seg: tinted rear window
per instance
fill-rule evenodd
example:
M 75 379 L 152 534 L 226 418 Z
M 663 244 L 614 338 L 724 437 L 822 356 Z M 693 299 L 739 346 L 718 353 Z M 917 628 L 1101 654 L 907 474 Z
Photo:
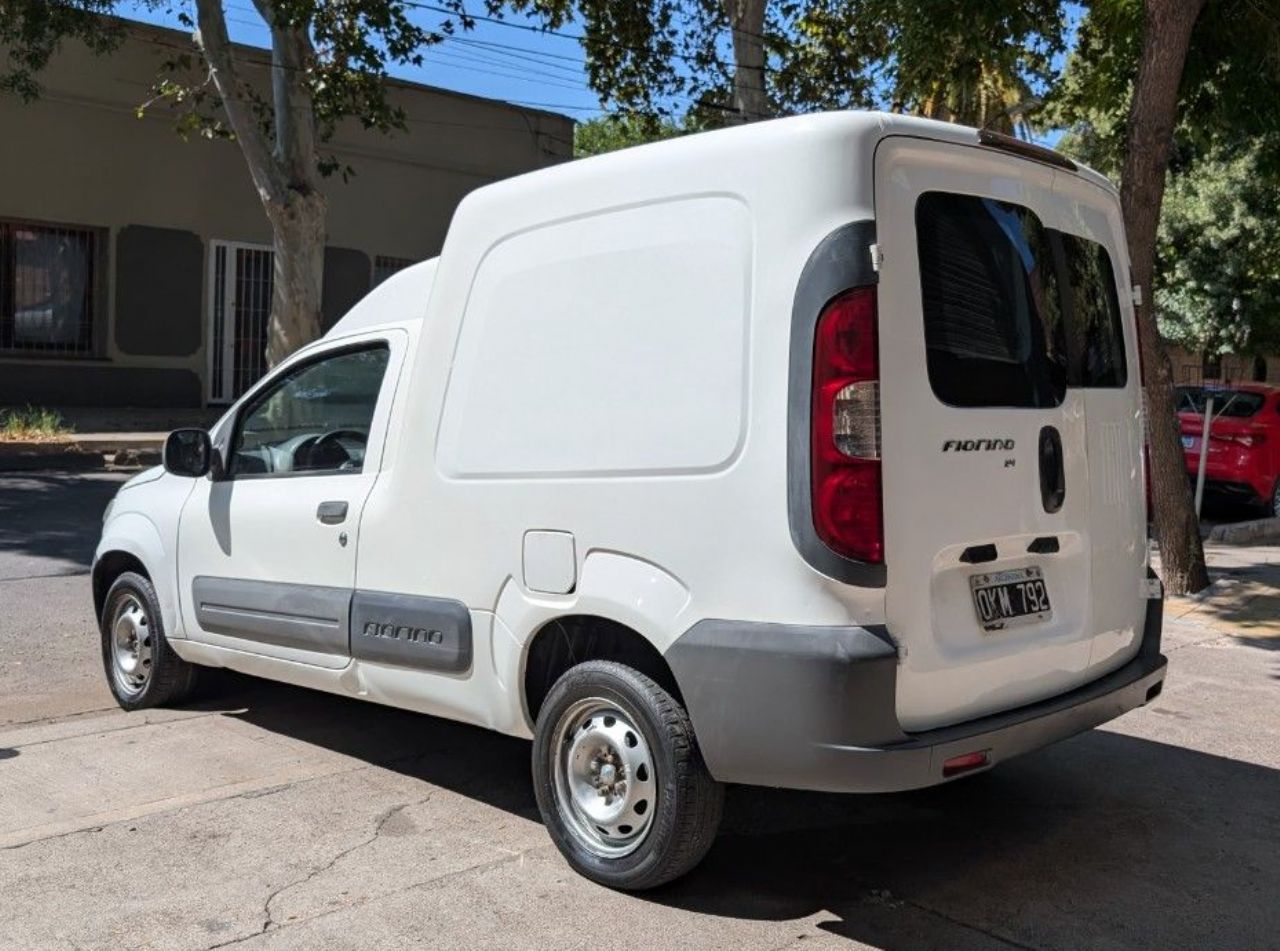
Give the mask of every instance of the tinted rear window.
M 1122 387 L 1126 381 L 1123 337 L 1114 274 L 1107 251 L 1098 243 L 1045 228 L 1034 213 L 1023 206 L 988 198 L 928 191 L 917 201 L 916 216 L 928 373 L 937 398 L 953 406 L 1049 407 L 1059 405 L 1068 386 Z
M 1074 371 L 1071 384 L 1087 387 L 1123 387 L 1127 380 L 1121 317 L 1114 274 L 1109 255 L 1102 245 L 1077 236 L 1054 232 L 1063 252 L 1063 265 L 1070 302 L 1067 323 Z
M 1199 387 L 1178 387 L 1176 397 L 1177 409 L 1182 412 L 1192 412 L 1203 415 L 1210 395 L 1214 398 L 1213 417 L 1246 418 L 1252 416 L 1262 409 L 1265 402 L 1265 396 L 1257 393 L 1227 389 Z

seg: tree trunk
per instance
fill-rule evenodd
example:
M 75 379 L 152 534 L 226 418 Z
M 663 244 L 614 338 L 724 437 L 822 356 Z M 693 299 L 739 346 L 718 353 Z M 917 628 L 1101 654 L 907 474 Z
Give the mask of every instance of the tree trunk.
M 1209 585 L 1202 544 L 1190 492 L 1174 402 L 1172 371 L 1159 337 L 1153 298 L 1157 230 L 1177 112 L 1179 87 L 1192 31 L 1205 0 L 1144 0 L 1143 46 L 1129 114 L 1121 196 L 1134 282 L 1142 288 L 1143 304 L 1139 309 L 1139 335 L 1145 365 L 1152 499 L 1165 586 L 1170 593 L 1181 594 L 1200 590 Z
M 307 194 L 293 193 L 287 204 L 266 206 L 274 234 L 274 257 L 272 309 L 266 344 L 266 361 L 268 366 L 274 366 L 296 350 L 318 338 L 321 333 L 321 301 L 323 282 L 323 263 L 327 216 L 327 204 L 321 192 Z
M 735 112 L 730 121 L 734 123 L 744 123 L 767 118 L 770 113 L 765 87 L 764 69 L 765 65 L 764 28 L 765 0 L 724 0 L 726 12 L 730 22 L 734 55 L 733 102 Z
M 266 344 L 266 362 L 269 368 L 319 336 L 324 252 L 327 223 L 327 202 L 320 186 L 315 150 L 315 115 L 306 72 L 314 55 L 306 22 L 285 21 L 279 16 L 274 0 L 254 0 L 255 6 L 272 31 L 271 89 L 273 141 L 263 130 L 232 53 L 221 0 L 195 0 L 199 30 L 195 39 L 204 55 L 212 79 L 273 230 L 274 242 L 273 299 Z

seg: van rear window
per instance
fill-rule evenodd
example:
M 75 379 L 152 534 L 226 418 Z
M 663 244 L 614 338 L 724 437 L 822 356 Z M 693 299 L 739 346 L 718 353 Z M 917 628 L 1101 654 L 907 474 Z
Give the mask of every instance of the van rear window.
M 1061 402 L 1066 384 L 1065 348 L 1061 342 L 1060 298 L 1045 229 L 1030 210 L 998 200 L 935 192 L 922 194 L 916 209 L 928 371 L 936 396 L 955 406 L 1055 406 Z
M 1075 370 L 1071 383 L 1085 387 L 1123 387 L 1127 380 L 1121 317 L 1114 274 L 1109 255 L 1101 245 L 1083 238 L 1059 232 L 1055 233 L 1063 249 L 1063 263 L 1071 299 L 1068 321 Z
M 1068 386 L 1123 387 L 1127 379 L 1120 315 L 1113 269 L 1105 248 L 1094 242 L 1046 228 L 1034 213 L 1023 206 L 990 198 L 928 191 L 917 201 L 916 217 L 928 374 L 935 394 L 946 404 L 963 407 L 1048 407 L 1060 404 Z

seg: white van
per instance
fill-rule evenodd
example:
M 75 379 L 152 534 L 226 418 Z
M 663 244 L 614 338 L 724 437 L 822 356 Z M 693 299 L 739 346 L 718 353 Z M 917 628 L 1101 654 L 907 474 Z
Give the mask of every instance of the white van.
M 533 776 L 542 817 L 571 866 L 594 880 L 619 888 L 649 888 L 691 869 L 713 841 L 725 782 L 848 792 L 903 790 L 943 782 L 1088 729 L 1152 700 L 1163 686 L 1160 585 L 1148 568 L 1138 352 L 1119 199 L 1106 180 L 1050 151 L 972 129 L 891 115 L 840 112 L 760 123 L 578 161 L 481 188 L 461 202 L 440 255 L 381 283 L 323 338 L 272 370 L 211 430 L 173 433 L 161 468 L 132 479 L 109 507 L 92 577 L 107 676 L 127 710 L 182 699 L 199 665 L 215 666 L 463 721 L 533 740 Z

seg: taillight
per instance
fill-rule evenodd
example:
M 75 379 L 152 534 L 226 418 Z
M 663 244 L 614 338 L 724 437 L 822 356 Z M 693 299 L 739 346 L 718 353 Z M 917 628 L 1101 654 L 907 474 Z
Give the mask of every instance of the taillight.
M 865 287 L 849 291 L 829 303 L 818 320 L 815 343 L 811 423 L 811 467 L 814 525 L 819 538 L 837 553 L 863 562 L 880 563 L 884 561 L 884 548 L 879 399 L 879 381 L 875 287 Z
M 1235 443 L 1245 447 L 1250 448 L 1261 445 L 1265 442 L 1265 436 L 1260 433 L 1213 433 L 1211 430 L 1211 440 L 1218 440 Z

